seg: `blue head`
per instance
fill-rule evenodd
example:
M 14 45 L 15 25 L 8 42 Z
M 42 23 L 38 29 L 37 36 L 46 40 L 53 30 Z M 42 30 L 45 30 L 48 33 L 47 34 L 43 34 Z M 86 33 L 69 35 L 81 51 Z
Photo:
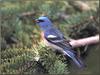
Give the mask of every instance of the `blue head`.
M 45 16 L 43 16 L 39 17 L 37 20 L 36 18 L 36 23 L 40 26 L 41 30 L 45 31 L 46 30 L 52 27 L 53 24 L 52 23 L 49 18 Z

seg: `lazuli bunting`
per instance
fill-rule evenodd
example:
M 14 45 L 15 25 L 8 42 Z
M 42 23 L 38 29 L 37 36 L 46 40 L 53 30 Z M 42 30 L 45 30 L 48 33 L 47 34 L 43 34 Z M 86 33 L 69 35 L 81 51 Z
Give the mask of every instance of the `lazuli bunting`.
M 83 63 L 80 58 L 77 57 L 74 50 L 72 50 L 72 48 L 70 44 L 68 43 L 70 42 L 66 42 L 66 40 L 64 36 L 58 29 L 54 27 L 52 22 L 50 21 L 48 17 L 44 16 L 42 16 L 37 19 L 35 19 L 35 22 L 40 26 L 42 33 L 42 38 L 45 42 L 45 44 L 56 49 L 60 52 L 72 59 L 75 64 L 80 68 L 83 68 L 84 67 Z

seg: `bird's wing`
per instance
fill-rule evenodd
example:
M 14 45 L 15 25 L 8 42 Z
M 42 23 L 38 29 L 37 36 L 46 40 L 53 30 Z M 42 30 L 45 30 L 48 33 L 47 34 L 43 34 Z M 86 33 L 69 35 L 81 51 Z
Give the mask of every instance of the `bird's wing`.
M 48 40 L 50 42 L 59 46 L 59 44 L 64 46 L 67 47 L 67 46 L 70 47 L 72 46 L 69 44 L 69 40 L 68 42 L 67 40 L 60 31 L 54 28 L 52 28 L 50 29 L 47 31 L 46 30 L 44 37 L 45 35 L 46 40 Z
M 66 40 L 63 35 L 64 34 L 59 33 L 61 32 L 56 29 L 53 29 L 53 28 L 45 32 L 45 39 L 49 42 L 61 48 L 65 51 L 65 54 L 66 52 L 69 57 L 74 56 L 74 53 L 72 52 L 74 52 L 71 47 L 68 41 L 67 43 Z
M 66 40 L 62 34 L 60 33 L 59 32 L 59 31 L 55 29 L 50 29 L 52 30 L 46 31 L 45 35 L 45 39 L 49 42 L 53 44 L 62 48 L 64 53 L 65 54 L 73 60 L 77 65 L 77 66 L 81 67 L 85 66 L 83 65 L 83 61 L 82 63 L 81 61 L 78 57 L 78 60 L 75 54 L 75 51 L 71 49 L 73 48 L 71 46 L 68 41 L 67 43 Z

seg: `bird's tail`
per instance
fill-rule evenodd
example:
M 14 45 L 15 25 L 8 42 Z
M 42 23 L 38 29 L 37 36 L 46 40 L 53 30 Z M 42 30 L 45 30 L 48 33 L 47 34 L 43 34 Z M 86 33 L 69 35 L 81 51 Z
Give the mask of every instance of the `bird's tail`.
M 75 57 L 71 59 L 73 60 L 73 62 L 80 68 L 84 68 L 85 66 L 82 60 L 80 59 L 82 58 Z
M 80 57 L 79 59 L 72 50 L 65 50 L 65 54 L 72 59 L 75 64 L 80 68 L 84 68 L 85 66 Z

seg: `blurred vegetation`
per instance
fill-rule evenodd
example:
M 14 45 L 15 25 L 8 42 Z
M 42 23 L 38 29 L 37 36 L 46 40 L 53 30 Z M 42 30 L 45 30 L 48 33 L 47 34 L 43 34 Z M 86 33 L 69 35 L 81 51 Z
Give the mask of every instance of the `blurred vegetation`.
M 39 2 L 36 0 L 30 0 L 26 1 L 20 0 L 0 0 L 0 17 L 1 25 L 0 23 L 1 29 L 1 57 L 0 61 L 1 61 L 0 67 L 1 73 L 6 74 L 17 74 L 26 73 L 24 74 L 31 73 L 39 73 L 44 74 L 42 73 L 55 74 L 69 74 L 70 72 L 69 68 L 70 64 L 68 63 L 68 59 L 67 59 L 62 55 L 57 54 L 47 47 L 41 42 L 40 31 L 39 27 L 34 23 L 32 22 L 32 18 L 37 18 L 42 15 L 46 15 L 47 16 L 52 20 L 56 27 L 60 29 L 64 34 L 67 39 L 67 35 L 68 36 L 74 39 L 84 38 L 85 37 L 92 36 L 98 33 L 99 18 L 97 14 L 97 9 L 99 6 L 99 2 L 97 1 L 83 1 L 86 2 L 89 6 L 93 5 L 91 8 L 91 10 L 85 11 L 81 11 L 81 12 L 76 9 L 71 5 L 70 5 L 69 1 L 61 1 L 55 0 L 53 1 L 39 0 Z M 26 12 L 30 12 L 34 13 L 26 16 L 24 15 L 23 17 L 22 13 L 26 13 Z M 61 15 L 68 16 L 65 18 Z M 84 47 L 83 50 L 82 52 L 84 52 Z

